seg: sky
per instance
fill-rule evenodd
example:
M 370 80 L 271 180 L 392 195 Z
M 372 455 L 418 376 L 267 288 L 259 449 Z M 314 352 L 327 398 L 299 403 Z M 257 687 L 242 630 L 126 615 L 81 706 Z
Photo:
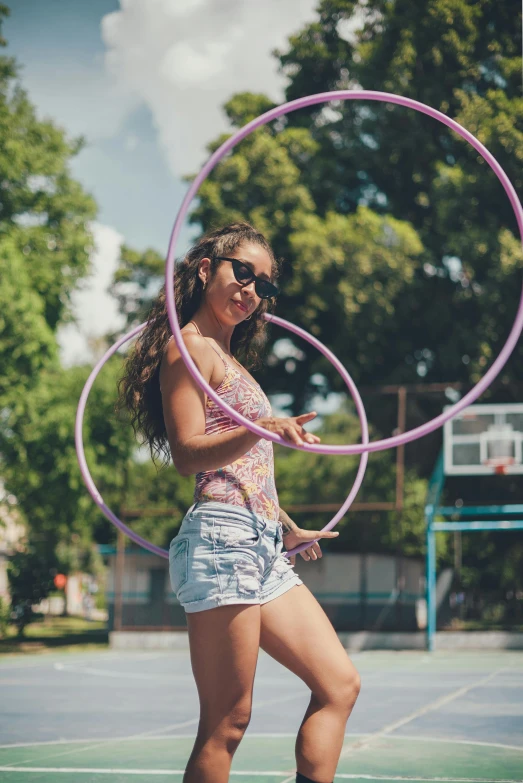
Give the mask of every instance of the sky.
M 122 242 L 140 251 L 150 246 L 165 256 L 172 226 L 186 189 L 182 175 L 196 173 L 207 158 L 206 145 L 227 128 L 221 105 L 237 91 L 263 92 L 276 102 L 283 102 L 285 81 L 271 52 L 313 18 L 317 0 L 191 0 L 6 0 L 11 12 L 2 29 L 8 45 L 4 53 L 15 57 L 20 67 L 20 79 L 40 117 L 49 117 L 72 137 L 84 135 L 88 144 L 71 163 L 72 174 L 95 199 L 100 210 L 92 227 L 96 249 L 92 259 L 92 274 L 72 297 L 77 324 L 62 327 L 58 335 L 63 365 L 68 366 L 94 359 L 86 340 L 122 326 L 115 303 L 106 291 L 113 274 Z M 176 250 L 179 256 L 189 246 L 194 230 L 187 227 Z

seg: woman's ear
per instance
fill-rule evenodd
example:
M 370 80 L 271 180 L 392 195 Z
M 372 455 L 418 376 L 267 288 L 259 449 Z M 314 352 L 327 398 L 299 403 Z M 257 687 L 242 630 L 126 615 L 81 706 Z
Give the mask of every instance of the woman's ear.
M 201 281 L 204 289 L 208 283 L 210 278 L 210 268 L 211 262 L 208 257 L 201 258 L 200 265 L 198 270 L 198 274 Z

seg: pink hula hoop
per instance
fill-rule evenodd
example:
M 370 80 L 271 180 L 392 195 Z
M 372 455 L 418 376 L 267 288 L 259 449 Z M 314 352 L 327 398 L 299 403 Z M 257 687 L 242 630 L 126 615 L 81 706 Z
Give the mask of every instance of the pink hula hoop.
M 440 112 L 420 102 L 390 93 L 361 90 L 351 91 L 332 91 L 304 97 L 281 105 L 265 113 L 249 123 L 234 134 L 212 155 L 193 182 L 183 201 L 175 221 L 169 243 L 165 272 L 167 309 L 172 332 L 181 354 L 192 377 L 210 398 L 237 423 L 246 427 L 259 436 L 288 447 L 324 454 L 362 455 L 355 483 L 340 510 L 322 530 L 330 530 L 347 511 L 362 483 L 369 453 L 399 446 L 428 434 L 443 424 L 477 399 L 499 373 L 511 354 L 523 329 L 523 290 L 513 326 L 501 351 L 489 369 L 476 385 L 459 401 L 446 411 L 425 424 L 396 436 L 369 443 L 366 415 L 358 391 L 346 370 L 332 353 L 316 339 L 300 328 L 273 315 L 265 314 L 266 320 L 288 329 L 314 345 L 323 353 L 342 375 L 355 402 L 362 429 L 362 443 L 339 446 L 316 444 L 295 445 L 248 420 L 224 402 L 200 374 L 183 342 L 177 316 L 174 298 L 175 246 L 190 205 L 200 186 L 221 159 L 243 139 L 256 129 L 287 113 L 316 104 L 338 100 L 371 100 L 398 104 L 426 114 L 448 126 L 472 145 L 485 160 L 497 176 L 509 198 L 515 214 L 520 234 L 523 242 L 523 208 L 507 175 L 494 157 L 472 134 L 456 122 Z M 82 476 L 92 497 L 106 517 L 138 544 L 156 554 L 168 558 L 168 551 L 150 543 L 132 531 L 106 506 L 91 477 L 86 463 L 82 438 L 82 423 L 88 394 L 101 368 L 119 347 L 141 331 L 146 324 L 142 324 L 118 340 L 97 364 L 86 383 L 79 401 L 75 429 L 76 448 Z M 284 554 L 289 556 L 309 547 L 313 542 L 307 542 Z
M 122 337 L 104 354 L 90 374 L 82 391 L 76 415 L 75 430 L 75 440 L 77 456 L 82 476 L 92 498 L 106 517 L 110 521 L 136 543 L 155 554 L 168 559 L 169 551 L 157 546 L 140 536 L 115 515 L 113 511 L 106 505 L 93 480 L 88 467 L 83 446 L 83 419 L 88 397 L 95 380 L 102 368 L 109 359 L 120 347 L 142 331 L 146 322 L 133 329 Z M 301 336 L 325 355 L 342 376 L 354 400 L 361 426 L 363 443 L 368 443 L 369 437 L 366 413 L 356 385 L 347 371 L 338 359 L 319 340 L 298 327 L 272 315 L 271 320 L 278 325 L 288 329 Z M 361 458 L 354 485 L 340 509 L 335 516 L 324 529 L 329 530 L 343 517 L 353 501 L 362 483 L 368 460 L 368 454 L 364 453 Z M 313 542 L 309 541 L 284 554 L 289 556 L 310 546 Z
M 268 111 L 241 128 L 220 146 L 209 159 L 193 182 L 184 199 L 175 221 L 169 244 L 165 274 L 167 307 L 172 332 L 182 356 L 193 378 L 211 399 L 237 423 L 246 427 L 254 433 L 287 447 L 324 454 L 351 455 L 382 450 L 399 446 L 428 434 L 443 424 L 477 399 L 499 373 L 513 350 L 523 329 L 523 290 L 515 320 L 507 340 L 500 353 L 489 369 L 476 385 L 462 399 L 434 419 L 418 427 L 396 436 L 368 443 L 337 446 L 317 444 L 306 444 L 301 446 L 291 443 L 248 420 L 224 402 L 203 379 L 183 342 L 175 308 L 173 279 L 175 275 L 175 245 L 191 202 L 201 185 L 222 158 L 243 139 L 259 127 L 290 112 L 316 104 L 339 100 L 369 100 L 393 103 L 417 110 L 438 120 L 455 131 L 473 146 L 487 162 L 499 179 L 507 194 L 515 213 L 521 237 L 523 242 L 523 208 L 510 181 L 501 166 L 486 148 L 468 131 L 456 122 L 440 112 L 420 102 L 390 93 L 361 90 L 349 91 L 344 90 L 321 93 L 297 99 Z M 271 315 L 265 314 L 266 320 L 271 320 Z

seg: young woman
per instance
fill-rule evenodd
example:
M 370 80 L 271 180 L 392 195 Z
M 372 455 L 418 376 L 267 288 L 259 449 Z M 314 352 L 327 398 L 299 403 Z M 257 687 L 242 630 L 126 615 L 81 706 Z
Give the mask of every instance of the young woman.
M 170 546 L 170 574 L 173 590 L 186 612 L 192 665 L 200 700 L 200 718 L 196 740 L 184 776 L 184 783 L 227 783 L 232 759 L 250 720 L 254 677 L 259 647 L 304 680 L 312 695 L 296 740 L 297 783 L 332 783 L 344 738 L 345 726 L 359 692 L 360 678 L 323 610 L 293 569 L 295 557 L 289 562 L 281 553 L 309 540 L 312 545 L 300 553 L 305 560 L 316 560 L 322 553 L 315 539 L 336 537 L 337 533 L 301 530 L 279 506 L 275 484 L 272 443 L 230 420 L 203 392 L 188 372 L 171 332 L 162 288 L 121 380 L 121 398 L 130 410 L 134 427 L 145 435 L 153 455 L 171 457 L 177 470 L 184 476 L 196 474 L 195 498 Z M 264 428 L 298 444 L 318 442 L 319 438 L 303 428 L 317 415 L 314 411 L 295 417 L 273 417 L 269 401 L 246 367 L 256 367 L 266 340 L 266 322 L 263 317 L 277 293 L 278 264 L 266 239 L 250 225 L 240 222 L 206 234 L 176 268 L 175 297 L 184 343 L 204 378 L 227 403 Z

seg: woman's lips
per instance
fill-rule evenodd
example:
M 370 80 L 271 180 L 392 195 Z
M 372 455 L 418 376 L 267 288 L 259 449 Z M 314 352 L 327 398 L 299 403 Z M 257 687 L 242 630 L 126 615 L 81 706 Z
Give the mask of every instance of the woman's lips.
M 239 309 L 243 312 L 247 312 L 247 308 L 243 305 L 235 300 L 233 300 L 233 301 Z

